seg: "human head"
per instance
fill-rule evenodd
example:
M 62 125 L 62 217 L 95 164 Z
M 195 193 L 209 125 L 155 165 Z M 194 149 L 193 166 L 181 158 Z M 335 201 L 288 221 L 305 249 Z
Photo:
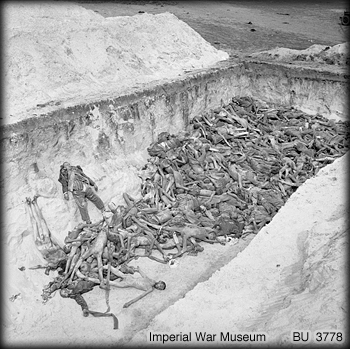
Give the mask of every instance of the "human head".
M 72 244 L 68 243 L 67 242 L 67 236 L 64 241 L 65 243 L 63 247 L 63 249 L 64 253 L 69 254 L 72 248 Z
M 126 211 L 126 207 L 123 205 L 118 205 L 117 210 L 118 214 L 121 215 L 119 214 L 124 214 Z
M 215 232 L 211 232 L 208 234 L 208 238 L 211 240 L 214 240 L 216 237 L 216 233 Z
M 62 275 L 65 269 L 67 261 L 66 259 L 61 259 L 57 264 L 57 268 L 59 276 L 60 275 Z
M 69 162 L 64 162 L 63 164 L 63 168 L 67 169 L 68 170 L 71 166 Z
M 164 281 L 159 281 L 154 284 L 154 288 L 160 290 L 164 290 L 166 287 L 166 285 Z
M 91 265 L 88 263 L 84 261 L 84 263 L 83 261 L 80 267 L 80 271 L 84 274 L 88 273 L 91 269 Z

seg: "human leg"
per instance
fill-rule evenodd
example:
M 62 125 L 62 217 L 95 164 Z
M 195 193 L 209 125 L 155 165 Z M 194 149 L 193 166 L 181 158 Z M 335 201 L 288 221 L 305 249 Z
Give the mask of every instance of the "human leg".
M 91 291 L 95 285 L 95 283 L 90 281 L 82 280 L 78 280 L 68 285 L 67 287 L 60 290 L 60 295 L 64 298 L 71 298 L 75 300 L 81 307 L 82 308 L 83 314 L 85 317 L 89 315 L 89 311 L 88 306 L 85 300 L 82 295 L 84 293 Z
M 100 197 L 98 196 L 96 192 L 92 187 L 88 187 L 86 190 L 86 198 L 92 202 L 99 210 L 103 211 L 105 208 L 104 204 Z
M 34 236 L 34 240 L 37 242 L 41 242 L 42 240 L 42 238 L 39 232 L 39 230 L 37 222 L 33 213 L 32 204 L 30 198 L 26 198 L 26 204 L 28 214 L 29 214 L 32 227 Z
M 89 315 L 89 309 L 87 303 L 81 294 L 78 294 L 74 296 L 76 297 L 72 297 L 77 303 L 78 304 L 80 305 L 83 312 L 83 316 L 86 317 Z
M 35 205 L 35 196 L 34 198 L 31 202 L 31 207 L 32 213 L 37 225 L 38 229 L 38 233 L 40 238 L 40 242 L 43 243 L 45 242 L 45 238 L 46 236 L 44 232 L 43 224 L 41 219 L 37 205 Z
M 196 242 L 194 237 L 190 237 L 190 240 L 194 247 L 195 251 L 200 252 L 202 252 L 204 249 L 200 244 Z
M 77 270 L 76 274 L 79 278 L 89 281 L 96 283 L 94 284 L 99 284 L 101 283 L 99 279 L 98 278 L 94 278 L 89 276 L 86 276 L 83 274 L 78 270 Z
M 68 256 L 67 261 L 65 268 L 64 274 L 66 275 L 70 275 L 71 270 L 72 271 L 76 262 L 73 261 L 74 257 L 76 256 L 80 257 L 81 248 L 80 250 L 81 243 L 79 242 L 74 242 L 71 247 L 71 249 Z
M 73 259 L 70 269 L 68 272 L 69 273 L 65 275 L 65 278 L 68 278 L 70 275 L 70 282 L 72 282 L 74 277 L 74 276 L 82 263 L 92 254 L 90 249 L 87 247 L 83 245 L 81 248 L 80 254 L 76 254 Z
M 118 268 L 111 266 L 110 269 L 111 267 L 111 272 L 115 275 L 123 279 L 127 276 L 118 269 Z M 107 269 L 107 266 L 103 266 L 103 269 Z
M 40 222 L 40 223 L 42 230 L 42 235 L 45 237 L 50 237 L 50 232 L 46 222 L 39 207 L 38 208 L 37 200 L 37 196 L 34 196 L 33 200 L 32 201 L 33 208 Z
M 84 192 L 76 192 L 78 193 L 74 193 L 73 196 L 78 207 L 81 215 L 82 220 L 86 222 L 87 223 L 91 223 L 90 218 L 88 213 L 86 196 Z
M 114 286 L 120 288 L 127 288 L 132 287 L 129 282 L 123 280 L 119 281 L 115 280 L 110 280 L 110 282 L 109 282 L 111 286 Z
M 47 263 L 47 266 L 40 266 L 40 268 L 45 268 L 45 274 L 48 275 L 50 270 L 55 270 L 59 267 L 65 263 L 66 257 L 65 253 L 58 244 L 53 243 L 50 237 L 50 233 L 47 227 L 39 208 L 37 206 L 36 199 L 35 196 L 33 200 L 27 199 L 27 210 L 30 216 L 31 224 L 33 229 L 35 245 Z M 42 225 L 45 225 L 46 233 L 42 233 Z M 36 267 L 32 269 L 38 269 Z

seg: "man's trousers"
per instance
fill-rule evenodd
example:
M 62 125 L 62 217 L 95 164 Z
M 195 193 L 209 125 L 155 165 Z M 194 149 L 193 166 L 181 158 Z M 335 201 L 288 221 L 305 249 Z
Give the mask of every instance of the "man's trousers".
M 91 222 L 90 219 L 87 207 L 87 200 L 91 201 L 99 210 L 103 210 L 104 208 L 104 204 L 94 189 L 90 186 L 86 186 L 86 190 L 84 191 L 73 191 L 73 196 L 78 207 L 83 221 L 87 222 Z

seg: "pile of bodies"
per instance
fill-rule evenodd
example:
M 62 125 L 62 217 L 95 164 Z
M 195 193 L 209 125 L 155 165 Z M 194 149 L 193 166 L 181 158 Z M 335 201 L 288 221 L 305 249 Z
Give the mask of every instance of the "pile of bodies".
M 335 122 L 319 115 L 311 116 L 292 108 L 270 108 L 250 98 L 233 98 L 229 104 L 194 118 L 184 131 L 175 136 L 165 132 L 159 134 L 157 141 L 150 145 L 148 151 L 151 157 L 139 173 L 141 180 L 141 199 L 136 199 L 124 192 L 125 205 L 108 205 L 114 215 L 108 220 L 89 225 L 79 224 L 65 239 L 66 264 L 60 275 L 44 289 L 43 298 L 47 300 L 53 291 L 91 275 L 100 280 L 100 285 L 107 285 L 109 280 L 119 279 L 109 271 L 111 266 L 126 274 L 135 272 L 127 264 L 135 258 L 147 257 L 161 263 L 170 263 L 185 254 L 196 255 L 204 249 L 202 242 L 225 244 L 229 239 L 240 238 L 248 234 L 255 234 L 270 221 L 294 191 L 309 178 L 315 175 L 321 168 L 346 152 L 348 148 L 349 131 L 347 122 Z M 87 290 L 93 289 L 88 285 Z

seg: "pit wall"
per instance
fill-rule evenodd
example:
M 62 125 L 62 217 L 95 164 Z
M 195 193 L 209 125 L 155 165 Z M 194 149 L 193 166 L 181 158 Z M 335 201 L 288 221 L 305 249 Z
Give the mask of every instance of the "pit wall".
M 282 63 L 261 62 L 257 61 L 247 61 L 244 63 L 246 79 L 242 79 L 245 83 L 245 90 L 250 91 L 249 95 L 267 102 L 279 104 L 287 106 L 292 106 L 311 115 L 320 114 L 330 119 L 341 120 L 345 121 L 348 117 L 348 86 L 349 78 L 348 71 L 334 66 L 330 66 L 314 68 L 307 66 Z
M 67 232 L 80 221 L 80 216 L 72 200 L 64 202 L 60 185 L 57 181 L 60 165 L 65 161 L 81 165 L 86 173 L 98 183 L 101 198 L 107 203 L 113 200 L 116 204 L 123 203 L 121 196 L 124 191 L 132 195 L 139 195 L 140 182 L 136 171 L 141 168 L 148 158 L 147 147 L 155 140 L 160 132 L 177 133 L 185 127 L 193 117 L 207 110 L 228 103 L 233 96 L 251 96 L 262 101 L 296 107 L 312 114 L 318 113 L 331 118 L 346 119 L 347 83 L 348 75 L 286 65 L 251 61 L 236 63 L 226 61 L 210 69 L 192 72 L 176 80 L 152 86 L 142 91 L 127 95 L 111 97 L 103 100 L 66 109 L 59 109 L 51 113 L 3 127 L 2 137 L 5 187 L 5 222 L 7 234 L 7 243 L 15 245 L 21 242 L 28 232 L 29 222 L 25 219 L 17 219 L 26 215 L 24 201 L 25 197 L 37 194 L 41 196 L 38 202 L 48 223 L 56 238 L 62 242 Z M 99 212 L 90 204 L 92 220 L 100 218 Z

